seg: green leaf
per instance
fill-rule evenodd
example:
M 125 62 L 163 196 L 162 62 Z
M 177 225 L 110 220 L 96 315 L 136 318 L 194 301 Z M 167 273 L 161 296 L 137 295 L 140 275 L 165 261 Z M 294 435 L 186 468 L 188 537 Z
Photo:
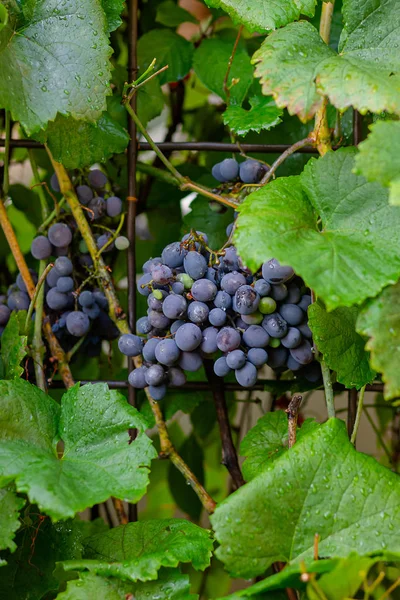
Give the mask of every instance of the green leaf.
M 190 516 L 189 517 L 195 521 L 199 521 L 202 510 L 202 505 L 194 490 L 189 487 L 185 479 L 172 463 L 169 464 L 168 479 L 169 486 L 172 496 L 180 509 Z M 197 441 L 196 437 L 192 434 L 178 448 L 179 454 L 203 486 L 204 484 L 204 455 L 203 450 Z
M 31 189 L 21 184 L 17 183 L 10 186 L 9 191 L 9 195 L 15 208 L 23 213 L 35 227 L 37 229 L 42 224 L 43 220 L 41 213 L 40 201 L 37 192 L 37 188 Z
M 321 305 L 315 303 L 308 308 L 309 325 L 313 333 L 313 338 L 326 363 L 331 370 L 336 371 L 337 380 L 348 388 L 355 388 L 359 389 L 364 385 L 373 381 L 376 374 L 369 364 L 369 356 L 365 349 L 365 341 L 356 331 L 356 323 L 359 312 L 357 307 L 345 308 L 338 308 L 329 314 Z
M 40 135 L 41 141 L 46 142 L 55 160 L 61 163 L 68 169 L 80 168 L 92 165 L 97 162 L 105 162 L 112 154 L 122 153 L 128 145 L 129 136 L 125 129 L 115 122 L 106 111 L 95 124 L 58 115 L 55 121 L 51 122 L 44 133 Z
M 370 300 L 361 311 L 357 323 L 357 331 L 362 335 L 369 338 L 365 348 L 371 352 L 371 366 L 382 374 L 382 379 L 385 383 L 384 396 L 387 401 L 400 395 L 400 373 L 398 368 L 400 356 L 400 283 L 385 288 L 378 297 Z
M 267 413 L 259 419 L 256 425 L 246 434 L 241 443 L 240 448 L 240 455 L 246 457 L 243 467 L 243 473 L 246 480 L 252 479 L 263 471 L 288 448 L 288 418 L 286 413 L 281 410 Z M 312 419 L 307 419 L 297 433 L 297 439 L 300 439 L 304 434 L 313 430 L 318 424 Z
M 227 70 L 228 64 L 232 51 L 234 41 L 215 38 L 205 39 L 196 50 L 194 55 L 193 66 L 195 73 L 203 84 L 210 90 L 225 100 L 224 81 Z M 251 64 L 250 59 L 244 46 L 239 44 L 231 67 L 229 75 L 228 86 L 231 86 L 233 80 L 239 80 L 230 89 L 230 100 L 232 104 L 241 105 L 253 80 L 253 70 Z
M 107 30 L 109 33 L 113 31 L 119 27 L 122 22 L 122 20 L 120 16 L 123 9 L 124 4 L 124 0 L 100 0 L 106 17 L 107 23 Z
M 324 595 L 327 600 L 336 600 L 339 598 L 353 598 L 356 593 L 362 584 L 366 580 L 366 576 L 371 568 L 380 558 L 360 557 L 352 555 L 339 561 L 335 568 L 318 579 L 318 588 Z M 319 599 L 321 595 L 315 596 L 311 596 L 310 592 L 312 587 L 310 582 L 307 587 L 307 593 L 310 598 L 314 597 Z
M 63 562 L 63 566 L 66 571 L 75 570 L 86 570 L 104 576 L 115 576 L 134 581 L 138 580 L 145 581 L 156 579 L 160 567 L 177 567 L 179 563 L 191 563 L 196 570 L 203 570 L 209 565 L 213 544 L 209 531 L 201 528 L 188 521 L 181 519 L 161 519 L 131 523 L 114 528 L 106 533 L 94 536 L 87 540 L 85 546 L 85 560 L 69 561 Z
M 2 379 L 12 379 L 19 378 L 25 370 L 21 365 L 21 362 L 26 355 L 27 339 L 27 335 L 19 335 L 20 327 L 18 317 L 16 312 L 13 312 L 2 334 L 1 341 L 1 353 Z
M 379 121 L 370 126 L 371 132 L 366 140 L 358 145 L 359 153 L 356 157 L 356 173 L 363 175 L 369 181 L 377 181 L 382 185 L 389 188 L 389 202 L 393 205 L 400 205 L 400 122 L 390 121 Z
M 161 114 L 164 106 L 164 96 L 159 81 L 154 79 L 147 82 L 145 85 L 140 87 L 137 92 L 137 113 L 143 125 L 146 126 L 149 121 Z
M 328 310 L 360 303 L 368 297 L 374 297 L 385 285 L 396 282 L 400 274 L 400 209 L 388 205 L 386 190 L 376 183 L 368 183 L 364 178 L 353 174 L 355 149 L 344 149 L 326 154 L 323 158 L 310 160 L 301 176 L 280 178 L 247 197 L 241 206 L 235 237 L 239 254 L 250 269 L 257 270 L 263 261 L 275 257 L 283 263 L 290 264 L 295 270 L 326 304 Z
M 357 31 L 350 34 L 344 29 L 341 40 L 341 53 L 338 55 L 323 42 L 316 28 L 306 21 L 292 23 L 268 36 L 254 56 L 252 61 L 257 64 L 256 75 L 261 80 L 263 93 L 268 95 L 272 94 L 278 106 L 282 108 L 287 107 L 290 114 L 297 114 L 302 121 L 307 121 L 316 113 L 323 100 L 322 96 L 326 95 L 335 107 L 343 111 L 351 105 L 362 113 L 387 111 L 393 113 L 400 113 L 400 77 L 397 73 L 400 67 L 399 57 L 393 49 L 400 40 L 400 30 L 397 17 L 392 17 L 396 12 L 396 0 L 389 0 L 370 18 L 360 21 Z
M 183 218 L 184 227 L 188 232 L 192 229 L 207 232 L 209 247 L 215 250 L 220 249 L 225 243 L 227 239 L 226 230 L 227 226 L 234 221 L 233 209 L 229 208 L 220 212 L 215 212 L 209 208 L 209 201 L 199 196 L 190 203 L 190 210 Z
M 95 0 L 71 0 L 61 7 L 57 0 L 31 3 L 24 13 L 16 13 L 16 3 L 10 0 L 6 4 L 10 11 L 13 28 L 7 27 L 0 32 L 0 79 L 8 84 L 0 88 L 0 106 L 10 110 L 13 119 L 19 121 L 29 136 L 42 128 L 59 113 L 79 119 L 95 121 L 106 108 L 106 97 L 109 93 L 110 66 L 109 59 L 111 52 L 106 31 L 105 17 L 99 2 Z
M 140 67 L 140 72 L 144 72 L 146 68 L 150 65 L 154 58 L 156 58 L 155 70 L 157 70 L 168 64 L 168 69 L 162 73 L 157 78 L 161 85 L 166 83 L 179 81 L 187 75 L 192 65 L 193 51 L 193 44 L 174 32 L 167 29 L 153 29 L 141 37 L 138 42 L 138 63 Z
M 4 5 L 2 4 L 0 4 L 0 31 L 7 25 L 8 21 L 8 12 Z
M 0 381 L 0 402 L 3 412 L 9 416 L 11 422 L 1 431 L 0 454 L 0 474 L 5 482 L 14 480 L 17 490 L 24 493 L 54 520 L 65 519 L 112 496 L 133 502 L 138 501 L 145 492 L 148 481 L 148 468 L 156 453 L 148 437 L 142 431 L 147 425 L 137 411 L 128 405 L 124 397 L 103 384 L 88 384 L 82 387 L 78 384 L 64 393 L 60 410 L 57 404 L 39 389 L 22 380 L 16 380 L 12 382 Z M 138 428 L 140 432 L 137 438 L 129 445 L 128 428 Z M 57 458 L 56 445 L 58 438 L 64 441 L 64 453 L 61 459 Z
M 319 556 L 347 557 L 352 551 L 364 554 L 381 552 L 386 548 L 397 554 L 400 550 L 400 542 L 396 533 L 400 524 L 400 483 L 397 476 L 370 457 L 356 451 L 348 438 L 345 423 L 337 419 L 331 419 L 299 440 L 293 447 L 276 460 L 263 472 L 219 504 L 211 520 L 219 546 L 216 553 L 233 576 L 248 578 L 262 574 L 275 560 L 297 564 L 313 556 L 314 534 L 320 534 Z
M 261 0 L 254 2 L 251 0 L 206 0 L 206 3 L 211 7 L 224 9 L 230 16 L 234 22 L 244 24 L 249 31 L 265 32 L 269 30 L 284 26 L 292 21 L 299 19 L 301 14 L 311 17 L 314 15 L 316 0 L 279 0 L 272 2 L 269 0 Z
M 157 6 L 156 18 L 156 22 L 168 27 L 172 27 L 174 28 L 185 22 L 198 23 L 197 19 L 189 12 L 177 4 L 172 0 L 166 0 Z
M 263 98 L 258 96 L 254 96 L 248 100 L 251 106 L 250 110 L 246 110 L 238 106 L 229 106 L 223 115 L 224 123 L 235 133 L 242 136 L 246 135 L 250 131 L 255 131 L 259 134 L 261 130 L 268 130 L 274 127 L 281 122 L 282 111 L 278 108 L 273 100 L 269 98 Z
M 12 553 L 17 547 L 13 540 L 15 532 L 20 527 L 19 516 L 19 512 L 25 504 L 25 500 L 15 495 L 15 493 L 8 489 L 0 489 L 0 549 L 3 550 L 8 548 Z
M 122 581 L 116 578 L 103 578 L 90 573 L 79 573 L 79 579 L 68 582 L 66 591 L 57 595 L 57 600 L 127 600 L 131 598 L 137 600 L 147 600 L 150 598 L 161 600 L 195 600 L 199 596 L 190 594 L 190 584 L 188 576 L 181 574 L 178 570 L 166 569 L 160 570 L 160 575 L 158 580 L 144 583 L 140 582 L 135 583 Z

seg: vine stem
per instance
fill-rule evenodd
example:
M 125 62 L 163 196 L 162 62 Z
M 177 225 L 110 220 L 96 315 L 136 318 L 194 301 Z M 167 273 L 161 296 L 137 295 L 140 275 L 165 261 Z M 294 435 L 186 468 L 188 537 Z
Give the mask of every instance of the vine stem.
M 366 386 L 365 384 L 361 389 L 359 395 L 357 408 L 356 417 L 353 430 L 351 435 L 350 442 L 355 445 L 358 430 L 363 410 L 364 398 Z
M 59 182 L 60 188 L 72 212 L 82 236 L 85 241 L 109 304 L 110 316 L 122 334 L 130 333 L 129 325 L 121 307 L 109 272 L 102 259 L 98 254 L 98 250 L 90 228 L 65 168 L 59 163 L 54 160 L 48 148 L 47 150 Z M 211 514 L 215 509 L 216 504 L 187 465 L 180 456 L 172 444 L 160 407 L 150 394 L 147 387 L 145 393 L 155 419 L 159 435 L 162 456 L 169 458 L 174 465 L 182 474 L 198 496 L 204 508 Z M 133 361 L 136 368 L 141 367 L 142 361 L 140 357 L 134 357 Z
M 4 162 L 3 184 L 2 188 L 5 199 L 7 198 L 9 190 L 9 166 L 10 150 L 11 128 L 11 118 L 10 111 L 7 110 L 5 113 L 5 139 Z
M 45 392 L 47 391 L 47 386 L 43 364 L 43 356 L 42 351 L 43 351 L 42 328 L 43 314 L 44 294 L 44 286 L 42 286 L 37 294 L 36 305 L 36 309 L 32 342 L 32 357 L 34 365 L 36 385 Z M 39 282 L 46 270 L 46 261 L 40 259 L 39 266 Z
M 243 30 L 243 24 L 238 29 L 237 35 L 234 44 L 228 63 L 226 72 L 224 78 L 223 83 L 223 87 L 226 97 L 226 103 L 228 107 L 230 103 L 230 88 L 228 84 L 228 80 L 229 76 L 237 49 Z
M 34 308 L 38 298 L 40 292 L 45 281 L 47 275 L 54 266 L 53 262 L 48 265 L 39 273 L 39 278 L 35 288 L 34 293 L 29 306 L 27 313 L 25 324 L 25 333 L 28 333 L 29 321 L 31 320 Z
M 317 148 L 321 156 L 322 156 L 331 149 L 331 135 L 328 123 L 327 114 L 328 99 L 324 96 L 322 104 L 317 113 L 315 119 L 314 135 L 317 142 Z M 326 44 L 329 44 L 332 19 L 335 0 L 323 2 L 322 7 L 319 32 L 322 39 Z
M 237 203 L 223 196 L 216 194 L 204 187 L 194 183 L 179 173 L 179 172 L 158 147 L 151 137 L 130 105 L 124 102 L 125 107 L 132 119 L 135 123 L 137 128 L 147 141 L 152 149 L 164 165 L 172 175 L 175 181 L 171 179 L 171 183 L 175 183 L 182 191 L 193 191 L 227 206 L 236 209 Z M 154 176 L 155 171 L 151 172 Z M 153 169 L 157 169 L 154 166 Z
M 331 377 L 330 370 L 325 361 L 322 358 L 320 361 L 323 380 L 325 392 L 325 397 L 328 415 L 329 418 L 335 418 L 335 410 L 333 389 Z
M 288 157 L 302 148 L 309 145 L 313 145 L 315 143 L 315 139 L 313 135 L 308 136 L 308 137 L 298 141 L 295 143 L 278 157 L 278 158 L 271 166 L 271 167 L 264 176 L 259 185 L 262 186 L 268 183 L 279 167 Z

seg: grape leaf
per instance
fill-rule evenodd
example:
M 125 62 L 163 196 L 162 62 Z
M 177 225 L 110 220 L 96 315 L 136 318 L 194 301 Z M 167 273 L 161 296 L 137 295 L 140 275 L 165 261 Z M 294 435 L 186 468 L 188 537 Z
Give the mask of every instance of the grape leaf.
M 267 413 L 259 419 L 256 425 L 250 429 L 243 439 L 240 446 L 240 454 L 246 457 L 242 468 L 245 479 L 248 480 L 252 479 L 263 471 L 288 448 L 288 418 L 285 411 L 279 410 Z M 318 426 L 314 419 L 307 419 L 298 430 L 297 439 L 299 439 L 306 433 Z
M 229 40 L 214 38 L 204 40 L 194 53 L 193 66 L 195 73 L 203 84 L 213 92 L 225 100 L 224 81 L 233 46 L 233 42 Z M 241 105 L 253 80 L 253 70 L 251 64 L 250 59 L 244 46 L 239 44 L 236 51 L 229 75 L 228 85 L 231 86 L 232 80 L 239 80 L 230 89 L 230 100 L 232 104 Z
M 206 231 L 210 248 L 214 250 L 220 249 L 227 240 L 226 229 L 229 224 L 233 222 L 234 218 L 233 213 L 233 209 L 229 208 L 220 212 L 215 212 L 210 209 L 208 200 L 198 196 L 190 203 L 190 211 L 183 217 L 184 229 L 187 231 L 194 229 L 198 231 Z
M 368 297 L 373 297 L 386 285 L 396 282 L 400 274 L 400 209 L 388 205 L 386 190 L 376 183 L 368 183 L 364 178 L 353 174 L 355 149 L 341 149 L 309 162 L 301 176 L 280 178 L 247 197 L 241 206 L 235 236 L 238 252 L 248 267 L 256 271 L 262 262 L 274 256 L 283 263 L 290 264 L 325 303 L 328 310 L 360 303 Z
M 141 37 L 138 42 L 138 62 L 141 73 L 150 65 L 154 58 L 156 58 L 155 70 L 159 69 L 168 64 L 168 69 L 156 77 L 161 85 L 171 82 L 175 82 L 184 78 L 187 74 L 192 66 L 193 51 L 193 44 L 174 32 L 168 29 L 153 29 Z
M 318 585 L 319 589 L 324 595 L 327 600 L 335 600 L 338 598 L 353 598 L 360 587 L 366 579 L 366 576 L 373 565 L 379 561 L 380 557 L 360 557 L 352 554 L 348 557 L 340 560 L 333 570 L 322 575 L 318 580 Z M 321 596 L 317 595 L 312 585 L 308 582 L 307 589 L 307 597 L 311 600 L 319 600 Z
M 2 334 L 1 341 L 1 351 L 0 355 L 1 361 L 0 365 L 1 377 L 3 379 L 10 379 L 19 378 L 25 370 L 21 365 L 21 362 L 26 355 L 27 339 L 27 335 L 20 335 L 20 326 L 18 316 L 16 312 L 13 312 Z
M 189 12 L 177 4 L 172 0 L 166 0 L 158 5 L 156 15 L 155 21 L 165 26 L 174 28 L 185 22 L 198 23 L 197 19 Z
M 320 534 L 319 556 L 347 557 L 351 552 L 380 553 L 387 547 L 394 554 L 400 553 L 400 542 L 396 533 L 400 524 L 400 483 L 396 475 L 369 456 L 356 451 L 348 438 L 344 421 L 331 419 L 301 438 L 293 447 L 272 463 L 270 467 L 218 505 L 211 520 L 219 546 L 216 553 L 232 576 L 248 578 L 262 574 L 275 560 L 297 564 L 313 556 L 314 536 Z
M 394 7 L 396 0 L 387 0 L 386 9 L 381 15 L 380 27 L 375 19 L 367 19 L 360 24 L 357 35 L 353 32 L 349 35 L 345 29 L 342 35 L 339 55 L 327 46 L 322 40 L 316 28 L 308 22 L 291 23 L 284 28 L 269 35 L 253 56 L 253 61 L 256 65 L 256 76 L 260 78 L 264 95 L 272 94 L 279 108 L 288 108 L 289 114 L 297 114 L 302 121 L 307 121 L 315 114 L 323 101 L 322 95 L 327 95 L 330 101 L 337 109 L 344 110 L 351 105 L 362 113 L 387 111 L 394 113 L 400 113 L 400 77 L 397 73 L 400 67 L 399 55 L 389 49 L 400 42 L 400 30 L 398 18 L 389 16 L 397 11 Z M 393 35 L 389 35 L 388 28 L 393 29 Z
M 98 0 L 71 0 L 63 5 L 56 0 L 25 4 L 23 13 L 16 10 L 17 4 L 10 0 L 5 3 L 10 12 L 9 25 L 0 32 L 0 79 L 7 84 L 0 88 L 0 106 L 10 110 L 13 119 L 19 121 L 29 136 L 42 128 L 59 113 L 79 119 L 95 121 L 106 108 L 106 97 L 109 93 L 110 66 L 109 59 L 112 52 L 106 32 L 105 16 Z
M 316 0 L 279 0 L 272 2 L 269 0 L 260 0 L 256 3 L 251 0 L 205 0 L 210 7 L 221 8 L 227 12 L 235 23 L 239 23 L 244 24 L 249 31 L 263 32 L 283 26 L 299 18 L 301 14 L 313 17 L 315 10 Z
M 148 481 L 148 468 L 156 453 L 148 437 L 142 432 L 147 425 L 138 412 L 128 405 L 124 397 L 103 384 L 88 384 L 82 387 L 78 384 L 67 391 L 63 396 L 60 410 L 57 403 L 39 389 L 22 380 L 0 381 L 0 404 L 8 419 L 0 434 L 0 483 L 14 480 L 17 490 L 24 493 L 54 520 L 65 519 L 111 496 L 134 502 L 141 498 L 145 492 Z M 129 445 L 128 429 L 137 427 L 140 431 L 138 437 Z M 64 443 L 64 453 L 61 459 L 57 458 L 56 443 L 60 437 Z
M 180 472 L 170 462 L 168 473 L 168 483 L 172 496 L 178 507 L 192 519 L 197 522 L 199 521 L 203 508 L 199 499 L 194 490 L 187 486 L 187 482 Z M 203 486 L 204 484 L 204 453 L 195 436 L 192 433 L 178 448 L 179 454 Z
M 124 4 L 124 0 L 100 0 L 106 17 L 107 23 L 107 30 L 109 33 L 113 31 L 119 27 L 122 22 L 122 20 L 120 16 L 123 9 Z
M 369 364 L 369 357 L 365 349 L 365 341 L 356 331 L 356 322 L 359 311 L 358 307 L 340 307 L 328 314 L 320 304 L 313 304 L 308 308 L 309 325 L 313 333 L 313 338 L 319 350 L 323 355 L 325 361 L 329 368 L 336 372 L 337 380 L 348 388 L 355 388 L 359 389 L 364 385 L 373 381 L 376 374 Z
M 370 126 L 371 132 L 366 140 L 358 145 L 359 153 L 356 157 L 356 173 L 362 175 L 369 181 L 378 181 L 382 185 L 389 188 L 389 202 L 393 205 L 400 205 L 400 121 L 380 121 Z
M 235 133 L 242 136 L 246 135 L 250 131 L 255 131 L 259 134 L 261 130 L 268 130 L 274 127 L 281 122 L 282 110 L 279 109 L 271 98 L 263 98 L 258 96 L 254 96 L 248 100 L 251 106 L 250 110 L 246 110 L 239 106 L 232 105 L 227 108 L 223 115 L 224 123 Z
M 134 581 L 138 580 L 147 581 L 157 578 L 157 573 L 161 567 L 176 567 L 180 563 L 191 563 L 196 570 L 203 570 L 209 565 L 213 544 L 209 531 L 201 528 L 188 521 L 181 519 L 157 519 L 146 521 L 141 521 L 116 527 L 104 534 L 97 535 L 87 539 L 85 545 L 85 559 L 68 561 L 62 563 L 63 568 L 67 571 L 74 570 L 86 570 L 104 576 L 115 576 Z
M 180 573 L 178 570 L 168 569 L 162 569 L 158 581 L 131 583 L 115 578 L 105 578 L 89 573 L 80 573 L 79 578 L 68 582 L 66 591 L 57 595 L 57 600 L 96 600 L 101 598 L 101 600 L 128 600 L 131 598 L 137 600 L 147 600 L 150 598 L 161 600 L 196 600 L 199 596 L 190 594 L 190 584 L 189 577 Z
M 146 85 L 140 87 L 137 91 L 137 114 L 143 125 L 146 126 L 149 121 L 160 115 L 164 106 L 164 96 L 159 81 L 154 79 L 147 82 Z
M 25 500 L 15 495 L 14 491 L 4 488 L 0 490 L 0 550 L 6 549 L 8 548 L 12 553 L 17 547 L 13 540 L 15 532 L 20 527 L 19 517 L 19 512 L 25 504 Z
M 385 400 L 390 400 L 400 395 L 400 374 L 399 370 L 400 348 L 400 283 L 385 288 L 377 298 L 371 299 L 361 310 L 357 323 L 357 332 L 369 338 L 365 348 L 371 352 L 371 361 L 372 367 L 382 374 L 382 378 L 385 384 L 384 393 Z
M 58 115 L 54 122 L 50 122 L 45 132 L 41 133 L 40 140 L 46 142 L 55 160 L 61 163 L 68 169 L 80 168 L 92 165 L 97 162 L 105 162 L 113 153 L 122 153 L 128 145 L 129 136 L 125 129 L 115 121 L 105 111 L 96 123 L 75 120 L 75 119 Z

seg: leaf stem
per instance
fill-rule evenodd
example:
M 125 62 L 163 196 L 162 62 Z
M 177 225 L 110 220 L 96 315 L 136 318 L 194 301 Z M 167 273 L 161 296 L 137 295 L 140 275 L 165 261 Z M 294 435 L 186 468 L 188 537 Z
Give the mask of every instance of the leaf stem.
M 323 358 L 321 358 L 320 361 L 323 380 L 324 385 L 326 406 L 327 406 L 328 418 L 335 418 L 335 410 L 333 389 L 330 370 Z
M 47 276 L 51 269 L 52 269 L 55 264 L 51 263 L 45 267 L 39 275 L 38 283 L 36 285 L 33 296 L 31 300 L 27 313 L 25 324 L 25 333 L 27 336 L 30 321 L 32 317 L 33 311 L 38 298 L 40 292 Z
M 46 220 L 49 215 L 49 208 L 43 188 L 40 177 L 33 149 L 28 149 L 28 154 L 31 166 L 35 181 L 37 185 L 37 192 L 40 200 L 41 206 L 42 219 Z
M 38 229 L 38 232 L 43 232 L 47 227 L 58 215 L 60 210 L 67 200 L 63 197 L 57 204 L 57 208 L 53 209 L 44 220 L 43 222 Z
M 63 166 L 54 160 L 48 148 L 47 150 L 57 176 L 62 194 L 64 195 L 75 219 L 82 236 L 85 241 L 109 304 L 110 316 L 122 334 L 131 333 L 127 320 L 119 303 L 111 277 L 98 251 L 91 229 L 86 219 L 67 172 Z M 198 496 L 205 509 L 210 513 L 214 511 L 216 504 L 177 452 L 172 443 L 160 408 L 156 401 L 151 396 L 147 387 L 145 392 L 156 422 L 159 435 L 162 454 L 170 459 L 173 464 L 182 474 Z M 136 369 L 143 364 L 139 356 L 133 359 Z
M 289 148 L 282 153 L 278 158 L 271 166 L 271 167 L 264 176 L 259 185 L 262 186 L 268 183 L 279 167 L 288 157 L 299 150 L 299 149 L 309 145 L 313 145 L 315 143 L 315 139 L 312 134 L 308 137 L 298 141 Z
M 358 400 L 356 416 L 353 430 L 350 439 L 351 443 L 355 445 L 358 430 L 363 409 L 364 398 L 366 386 L 365 384 L 361 389 L 360 391 Z
M 230 88 L 228 84 L 228 80 L 229 76 L 237 49 L 243 30 L 243 24 L 238 29 L 237 35 L 234 44 L 230 57 L 228 61 L 227 70 L 224 77 L 223 83 L 223 87 L 226 97 L 226 103 L 228 107 L 230 103 Z
M 43 351 L 44 349 L 42 335 L 43 308 L 44 300 L 44 286 L 42 286 L 38 292 L 36 302 L 36 309 L 34 325 L 34 331 L 32 341 L 32 356 L 35 372 L 36 385 L 45 392 L 47 391 L 47 386 L 43 364 Z M 39 264 L 39 282 L 46 269 L 46 261 L 40 259 Z M 33 299 L 31 304 L 33 307 Z

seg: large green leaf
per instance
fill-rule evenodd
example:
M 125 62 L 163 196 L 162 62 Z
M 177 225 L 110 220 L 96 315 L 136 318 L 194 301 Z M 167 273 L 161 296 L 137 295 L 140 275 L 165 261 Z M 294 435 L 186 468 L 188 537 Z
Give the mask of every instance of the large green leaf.
M 14 480 L 17 490 L 24 493 L 54 520 L 65 519 L 93 504 L 101 502 L 112 496 L 135 503 L 144 495 L 148 481 L 148 468 L 156 453 L 148 437 L 142 432 L 146 424 L 138 412 L 127 404 L 126 399 L 115 391 L 110 391 L 105 384 L 86 385 L 80 388 L 78 384 L 64 393 L 60 410 L 56 403 L 39 389 L 22 380 L 0 382 L 0 401 L 2 414 L 7 415 L 7 423 L 0 431 L 0 479 L 5 482 Z M 129 445 L 128 428 L 138 428 L 140 432 L 137 438 Z M 60 437 L 64 443 L 64 453 L 61 459 L 57 458 L 56 445 Z
M 106 17 L 107 23 L 107 28 L 108 32 L 111 32 L 118 28 L 122 21 L 120 15 L 123 9 L 124 4 L 124 0 L 100 0 Z
M 246 480 L 252 479 L 263 471 L 288 448 L 288 416 L 283 410 L 266 413 L 246 435 L 243 439 L 240 446 L 240 454 L 246 457 L 243 467 L 243 473 Z M 307 419 L 297 433 L 297 439 L 300 439 L 304 434 L 309 432 L 319 425 L 312 419 Z
M 235 238 L 240 256 L 251 269 L 257 270 L 262 262 L 274 256 L 283 263 L 290 264 L 316 294 L 323 299 L 329 311 L 341 306 L 349 306 L 360 303 L 368 297 L 373 297 L 387 284 L 396 282 L 400 274 L 400 209 L 388 205 L 386 190 L 376 183 L 368 183 L 364 178 L 353 174 L 355 149 L 343 149 L 309 161 L 301 176 L 280 178 L 254 193 L 249 195 L 240 207 Z
M 388 400 L 400 395 L 400 372 L 399 368 L 400 352 L 400 283 L 395 284 L 397 285 L 386 287 L 378 297 L 369 301 L 361 311 L 357 323 L 357 329 L 359 333 L 369 338 L 366 347 L 371 353 L 371 364 L 378 372 L 382 373 L 382 378 L 385 384 L 384 397 Z
M 204 85 L 213 92 L 225 100 L 224 81 L 234 42 L 230 40 L 217 38 L 211 38 L 203 41 L 196 50 L 194 55 L 193 66 L 195 73 Z M 229 75 L 228 85 L 231 86 L 233 80 L 237 80 L 235 84 L 230 88 L 230 100 L 232 104 L 241 105 L 252 82 L 253 78 L 253 70 L 251 64 L 250 59 L 244 46 L 239 44 L 233 60 Z
M 186 40 L 181 36 L 174 32 L 168 29 L 153 29 L 141 37 L 138 42 L 138 62 L 141 73 L 149 66 L 155 57 L 156 59 L 155 70 L 168 65 L 168 69 L 162 73 L 157 78 L 161 85 L 162 84 L 173 82 L 183 79 L 187 74 L 192 66 L 193 50 L 193 44 Z
M 365 341 L 356 331 L 356 323 L 359 309 L 355 307 L 349 308 L 345 307 L 339 308 L 329 313 L 320 305 L 315 303 L 308 308 L 309 325 L 313 333 L 313 338 L 327 365 L 336 372 L 337 380 L 348 388 L 355 388 L 359 389 L 364 385 L 373 381 L 376 374 L 369 364 L 369 356 L 365 349 Z
M 177 567 L 179 563 L 191 563 L 195 569 L 203 570 L 209 565 L 213 544 L 209 531 L 201 528 L 188 521 L 181 519 L 160 519 L 156 520 L 142 521 L 117 527 L 105 533 L 87 539 L 85 545 L 85 559 L 63 562 L 64 570 L 86 570 L 104 576 L 115 576 L 135 581 L 139 580 L 144 581 L 156 579 L 160 567 Z
M 9 25 L 0 32 L 0 78 L 3 83 L 0 90 L 0 106 L 11 111 L 13 119 L 18 120 L 29 135 L 42 128 L 59 113 L 79 119 L 95 121 L 106 108 L 106 97 L 109 93 L 110 66 L 109 59 L 111 51 L 106 30 L 105 15 L 98 0 L 70 0 L 63 5 L 56 0 L 24 3 L 21 12 L 17 11 L 17 4 L 12 0 L 8 0 L 4 3 L 10 12 Z
M 171 27 L 175 28 L 182 23 L 186 22 L 197 23 L 197 19 L 189 12 L 180 6 L 173 0 L 166 0 L 160 3 L 157 7 L 156 17 L 155 21 L 167 27 Z
M 261 130 L 268 130 L 275 126 L 281 122 L 282 110 L 279 109 L 271 98 L 263 98 L 258 96 L 254 96 L 248 100 L 251 106 L 250 110 L 246 110 L 239 106 L 229 106 L 223 115 L 224 123 L 235 133 L 242 136 L 246 135 L 250 131 L 255 131 L 259 134 Z
M 298 563 L 313 556 L 314 536 L 320 534 L 319 556 L 347 557 L 352 551 L 364 554 L 381 552 L 387 548 L 393 553 L 400 553 L 400 541 L 397 534 L 400 523 L 400 483 L 397 476 L 370 457 L 356 451 L 348 438 L 344 421 L 330 419 L 314 431 L 304 436 L 289 450 L 273 462 L 271 466 L 220 504 L 211 519 L 219 547 L 216 554 L 233 576 L 249 578 L 263 573 L 275 561 Z
M 16 545 L 13 540 L 16 530 L 19 528 L 20 524 L 18 516 L 21 509 L 25 505 L 25 500 L 15 495 L 14 491 L 4 488 L 0 490 L 0 550 L 8 549 L 12 552 L 16 549 Z
M 306 121 L 314 115 L 322 103 L 322 95 L 327 95 L 334 106 L 341 110 L 353 106 L 363 113 L 368 111 L 377 112 L 386 111 L 396 113 L 400 113 L 400 77 L 397 73 L 400 67 L 400 60 L 397 52 L 393 50 L 400 41 L 400 23 L 395 6 L 397 0 L 386 0 L 385 5 L 365 19 L 350 33 L 345 28 L 342 36 L 341 53 L 338 55 L 323 42 L 316 28 L 308 22 L 291 23 L 284 28 L 268 36 L 254 56 L 253 61 L 257 64 L 256 76 L 260 78 L 264 94 L 273 95 L 278 106 L 282 108 L 287 107 L 290 114 L 297 114 L 301 120 Z M 378 5 L 384 4 L 377 0 Z
M 68 582 L 66 591 L 57 595 L 57 600 L 127 600 L 131 599 L 140 600 L 158 599 L 159 600 L 195 600 L 199 596 L 190 594 L 190 586 L 189 577 L 180 573 L 178 570 L 168 569 L 162 569 L 158 580 L 144 583 L 140 582 L 135 583 L 122 581 L 116 578 L 105 578 L 89 573 L 80 573 L 79 578 Z
M 21 362 L 26 355 L 27 339 L 27 335 L 20 335 L 20 326 L 18 316 L 16 312 L 13 312 L 2 334 L 1 340 L 0 367 L 1 379 L 10 379 L 19 378 L 25 370 L 21 365 Z
M 152 79 L 146 83 L 146 85 L 140 87 L 137 92 L 137 113 L 143 125 L 146 126 L 149 121 L 160 115 L 164 106 L 164 96 L 159 81 Z
M 311 17 L 314 15 L 316 0 L 279 0 L 272 2 L 269 0 L 259 0 L 255 2 L 252 0 L 206 0 L 207 4 L 212 7 L 224 9 L 230 15 L 234 22 L 243 24 L 251 31 L 263 32 L 280 27 L 299 18 L 301 14 Z
M 97 162 L 105 162 L 113 153 L 122 153 L 128 145 L 129 136 L 125 129 L 115 121 L 105 111 L 96 123 L 75 120 L 75 119 L 58 115 L 55 121 L 51 122 L 44 133 L 40 137 L 42 141 L 46 142 L 55 160 L 61 163 L 68 169 L 80 168 L 92 165 Z
M 185 513 L 193 520 L 197 522 L 199 521 L 203 508 L 199 499 L 194 490 L 188 487 L 186 480 L 174 465 L 170 462 L 168 474 L 168 483 L 172 496 L 180 509 Z M 178 448 L 179 454 L 203 486 L 204 484 L 204 456 L 203 449 L 199 444 L 195 436 L 192 434 Z
M 389 202 L 394 205 L 400 205 L 400 121 L 379 121 L 370 126 L 371 132 L 367 139 L 358 146 L 359 153 L 356 157 L 356 165 L 357 173 L 361 174 L 369 181 L 377 181 L 384 186 L 389 188 Z

